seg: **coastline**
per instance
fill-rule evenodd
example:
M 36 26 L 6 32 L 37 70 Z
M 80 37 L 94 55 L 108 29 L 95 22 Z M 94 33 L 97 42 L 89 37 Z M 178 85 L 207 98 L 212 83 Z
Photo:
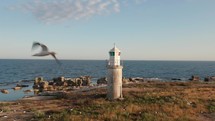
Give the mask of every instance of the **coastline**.
M 61 97 L 58 97 L 54 99 L 40 100 L 19 100 L 11 102 L 1 102 L 2 113 L 0 114 L 0 118 L 3 119 L 20 121 L 25 120 L 46 120 L 48 121 L 60 119 L 77 120 L 83 119 L 86 120 L 106 120 L 104 119 L 113 120 L 142 120 L 140 119 L 155 120 L 195 120 L 199 121 L 203 120 L 208 121 L 213 121 L 215 118 L 214 114 L 215 114 L 215 82 L 200 82 L 196 81 L 184 82 L 172 82 L 150 81 L 141 82 L 135 81 L 137 82 L 130 82 L 126 84 L 123 84 L 123 93 L 124 99 L 120 100 L 110 101 L 106 99 L 106 91 L 105 85 L 97 88 L 80 90 L 79 89 L 62 93 Z
M 34 89 L 34 86 L 35 80 L 22 80 L 17 83 L 9 84 L 5 86 L 0 86 L 0 91 L 5 90 L 9 92 L 4 94 L 0 92 L 0 102 L 5 101 L 5 102 L 10 101 L 22 100 L 24 98 L 29 96 L 33 97 L 38 95 L 35 91 L 39 90 L 37 89 L 39 88 Z M 80 86 L 77 81 L 76 83 L 78 83 L 75 85 L 71 85 L 65 84 L 68 86 L 60 85 L 59 84 L 59 89 L 58 91 L 55 89 L 51 89 L 53 88 L 52 86 L 50 90 L 45 89 L 45 91 L 52 92 L 57 91 L 55 92 L 69 90 L 73 90 L 79 91 L 87 89 L 85 90 L 87 90 L 91 88 L 96 88 L 102 85 L 99 84 L 106 84 L 108 83 L 103 81 L 107 81 L 104 77 L 100 78 L 92 78 L 89 76 L 81 76 L 79 77 L 74 78 L 68 77 L 70 78 L 61 77 L 53 78 L 52 80 L 44 81 L 46 83 L 49 85 L 48 83 L 51 82 L 51 85 L 53 84 L 53 80 L 55 79 L 60 82 L 58 82 L 56 83 L 61 83 L 61 82 L 62 81 L 57 79 L 63 78 L 71 80 L 71 79 L 76 80 L 80 78 L 90 77 L 89 84 L 91 85 L 86 85 Z M 134 77 L 128 78 L 123 77 L 123 83 L 132 82 L 189 82 L 193 80 L 195 81 L 204 82 L 205 79 L 209 79 L 211 81 L 215 81 L 215 77 L 214 76 L 210 77 L 208 77 L 203 80 L 198 76 L 192 76 L 192 77 L 188 79 L 182 78 L 171 78 L 167 79 L 155 78 Z M 14 89 L 17 88 L 17 85 L 23 85 L 27 87 L 18 87 L 18 89 Z M 101 83 L 97 81 L 101 80 Z M 74 83 L 75 82 L 70 82 L 70 83 Z M 69 86 L 68 87 L 68 88 L 65 87 Z

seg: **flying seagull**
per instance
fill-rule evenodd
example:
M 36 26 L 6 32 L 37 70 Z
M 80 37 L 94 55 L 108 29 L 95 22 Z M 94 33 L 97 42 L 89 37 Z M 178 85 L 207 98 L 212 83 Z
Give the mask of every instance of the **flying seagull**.
M 60 61 L 57 59 L 55 55 L 57 54 L 54 52 L 49 52 L 49 51 L 46 45 L 42 44 L 38 42 L 34 42 L 32 46 L 32 50 L 38 47 L 39 45 L 42 49 L 43 50 L 39 53 L 37 53 L 31 56 L 46 56 L 51 55 L 56 61 L 59 65 L 61 65 Z

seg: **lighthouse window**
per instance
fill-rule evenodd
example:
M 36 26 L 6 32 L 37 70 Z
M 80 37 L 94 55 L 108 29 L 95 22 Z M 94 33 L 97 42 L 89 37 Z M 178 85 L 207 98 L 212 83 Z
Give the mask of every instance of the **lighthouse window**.
M 110 56 L 115 56 L 115 53 L 114 52 L 110 52 Z

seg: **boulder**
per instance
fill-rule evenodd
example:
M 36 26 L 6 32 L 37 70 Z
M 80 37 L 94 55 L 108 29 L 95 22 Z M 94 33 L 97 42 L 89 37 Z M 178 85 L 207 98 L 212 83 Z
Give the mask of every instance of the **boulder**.
M 171 78 L 171 80 L 176 81 L 181 81 L 181 79 L 179 78 Z
M 49 81 L 49 85 L 55 85 L 55 83 L 51 81 L 50 83 Z
M 35 84 L 37 84 L 43 81 L 43 77 L 36 77 L 34 83 Z
M 38 79 L 34 79 L 36 80 L 33 86 L 34 89 L 44 90 L 48 90 L 47 89 L 49 85 L 49 82 L 41 80 L 38 81 Z
M 76 86 L 82 86 L 83 81 L 82 80 L 81 78 L 76 78 Z
M 36 95 L 40 93 L 40 90 L 38 89 L 33 89 L 34 93 L 35 95 L 36 93 Z
M 18 90 L 19 90 L 23 87 L 17 87 L 17 86 L 11 89 Z
M 143 82 L 144 80 L 145 79 L 140 77 L 137 77 L 133 78 L 129 78 L 129 81 L 134 82 L 141 82 L 139 81 Z
M 39 84 L 34 84 L 33 87 L 33 89 L 39 89 L 40 88 Z
M 47 88 L 48 91 L 54 91 L 55 89 L 56 88 L 52 85 L 49 85 Z
M 17 84 L 16 87 L 29 87 L 29 85 Z
M 63 86 L 64 84 L 65 78 L 63 77 L 56 77 L 58 78 L 54 78 L 53 80 L 55 84 L 55 85 L 59 86 Z
M 80 77 L 82 80 L 82 86 L 89 86 L 91 82 L 91 77 L 89 76 L 82 76 Z
M 67 82 L 63 82 L 63 85 L 61 85 L 67 87 L 68 85 L 68 83 Z
M 82 77 L 74 78 L 70 78 L 58 77 L 53 79 L 53 81 L 45 81 L 41 78 L 39 78 L 39 77 L 35 79 L 35 82 L 33 86 L 34 89 L 37 89 L 41 91 L 46 90 L 51 90 L 49 91 L 56 90 L 62 90 L 65 88 L 63 87 L 74 86 L 90 86 L 91 81 L 91 77 L 89 76 L 80 76 Z
M 188 80 L 195 81 L 200 81 L 200 77 L 195 75 L 194 74 L 191 78 L 191 79 Z
M 39 84 L 40 88 L 44 89 L 48 89 L 47 88 L 49 85 L 50 84 L 46 81 L 41 82 Z
M 2 89 L 1 92 L 5 94 L 8 94 L 10 92 L 8 90 L 4 89 Z
M 70 86 L 76 86 L 76 80 L 74 79 L 70 78 L 66 80 L 66 81 L 69 87 Z
M 101 78 L 97 80 L 97 84 L 107 84 L 107 79 L 108 78 L 104 77 L 102 78 Z
M 203 80 L 206 82 L 215 82 L 215 76 L 210 76 L 212 77 L 207 77 Z
M 33 90 L 25 90 L 22 92 L 27 93 L 33 92 Z

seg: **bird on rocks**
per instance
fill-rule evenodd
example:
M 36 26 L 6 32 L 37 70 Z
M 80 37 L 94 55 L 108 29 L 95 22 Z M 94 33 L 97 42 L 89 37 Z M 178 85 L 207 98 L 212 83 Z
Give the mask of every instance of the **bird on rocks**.
M 43 50 L 39 53 L 37 53 L 31 56 L 46 56 L 50 55 L 56 60 L 57 64 L 61 65 L 60 61 L 57 59 L 55 55 L 57 54 L 54 52 L 50 52 L 47 46 L 43 44 L 38 42 L 34 42 L 32 46 L 32 50 L 40 46 L 42 49 Z

